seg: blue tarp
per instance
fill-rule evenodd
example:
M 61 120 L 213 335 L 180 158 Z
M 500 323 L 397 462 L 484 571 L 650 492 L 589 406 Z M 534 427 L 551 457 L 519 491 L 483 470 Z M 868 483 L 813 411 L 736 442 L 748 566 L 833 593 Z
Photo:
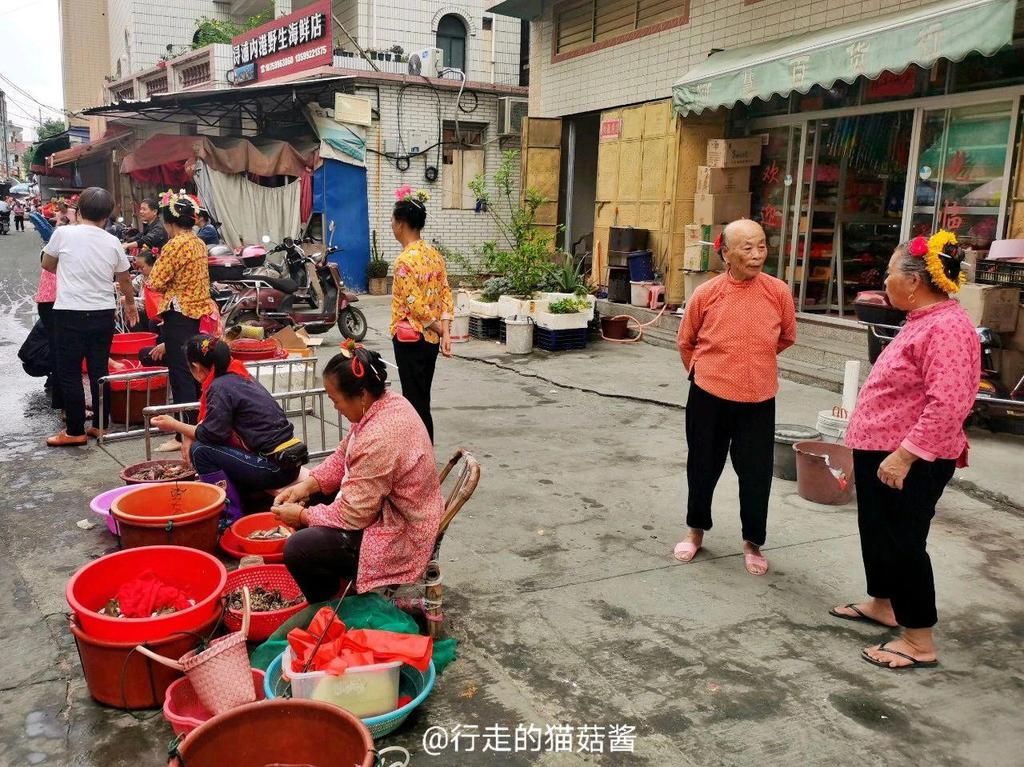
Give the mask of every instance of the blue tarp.
M 334 160 L 324 160 L 321 166 L 315 173 L 313 179 L 313 211 L 325 215 L 325 240 L 331 238 L 326 229 L 330 221 L 335 221 L 333 244 L 340 249 L 330 257 L 339 265 L 346 287 L 363 292 L 367 289 L 367 268 L 370 258 L 370 242 L 366 169 Z

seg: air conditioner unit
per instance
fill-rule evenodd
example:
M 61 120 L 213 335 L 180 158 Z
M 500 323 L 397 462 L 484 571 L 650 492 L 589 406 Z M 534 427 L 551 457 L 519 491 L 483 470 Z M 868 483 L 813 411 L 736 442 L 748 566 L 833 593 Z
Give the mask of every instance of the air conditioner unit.
M 501 135 L 512 136 L 518 136 L 522 134 L 522 127 L 523 119 L 528 116 L 528 99 L 520 97 L 500 97 L 498 101 L 498 130 Z
M 443 66 L 443 51 L 438 48 L 427 48 L 410 55 L 408 65 L 410 75 L 417 75 L 429 78 L 437 78 Z

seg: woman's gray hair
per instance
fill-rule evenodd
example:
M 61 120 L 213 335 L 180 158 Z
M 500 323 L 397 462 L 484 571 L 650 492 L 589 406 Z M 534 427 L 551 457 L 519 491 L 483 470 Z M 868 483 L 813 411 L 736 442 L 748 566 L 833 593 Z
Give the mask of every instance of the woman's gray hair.
M 898 257 L 896 264 L 900 272 L 906 275 L 918 275 L 923 285 L 940 294 L 946 295 L 946 291 L 935 284 L 928 269 L 927 262 L 925 258 L 912 255 L 909 251 L 910 242 L 905 242 L 898 245 L 895 252 Z M 944 258 L 943 265 L 947 277 L 956 283 L 961 268 L 960 262 Z M 950 264 L 956 264 L 953 270 L 949 268 Z M 956 276 L 949 273 L 955 269 Z

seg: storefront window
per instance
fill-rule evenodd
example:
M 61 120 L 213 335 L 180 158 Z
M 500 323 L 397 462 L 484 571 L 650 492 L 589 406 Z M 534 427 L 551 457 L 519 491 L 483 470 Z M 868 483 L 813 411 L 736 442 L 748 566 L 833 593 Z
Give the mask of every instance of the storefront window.
M 911 98 L 944 94 L 946 90 L 949 62 L 940 59 L 932 67 L 925 69 L 912 64 L 903 73 L 882 72 L 880 76 L 874 80 L 862 79 L 862 103 L 867 104 L 878 103 Z
M 997 235 L 997 222 L 1002 201 L 1003 179 L 1010 137 L 1012 105 L 1009 101 L 992 104 L 930 111 L 924 114 L 920 155 L 915 166 L 917 177 L 911 235 L 927 234 L 941 228 L 953 231 L 964 244 L 986 252 Z
M 960 92 L 1013 85 L 1024 82 L 1024 40 L 1019 40 L 1013 45 L 991 56 L 985 56 L 975 53 L 970 55 L 954 66 L 952 92 Z
M 767 130 L 768 142 L 762 152 L 761 165 L 754 168 L 751 178 L 752 206 L 752 218 L 760 222 L 766 233 L 769 250 L 765 268 L 766 272 L 780 277 L 784 277 L 784 265 L 788 263 L 789 249 L 785 229 L 790 206 L 794 197 L 795 156 L 799 149 L 801 126 L 786 126 Z

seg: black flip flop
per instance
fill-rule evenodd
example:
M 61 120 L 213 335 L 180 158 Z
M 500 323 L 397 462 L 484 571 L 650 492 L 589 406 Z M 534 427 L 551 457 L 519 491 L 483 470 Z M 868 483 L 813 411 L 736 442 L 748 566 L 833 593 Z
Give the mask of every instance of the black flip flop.
M 887 662 L 878 660 L 870 656 L 866 651 L 862 651 L 862 658 L 873 665 L 895 671 L 907 669 L 922 668 L 933 668 L 939 665 L 937 660 L 921 660 L 902 652 L 885 647 L 887 643 L 882 643 L 877 649 L 881 651 L 895 655 L 911 661 L 910 665 L 898 666 L 892 666 Z
M 829 615 L 845 620 L 857 622 L 864 622 L 874 624 L 889 629 L 894 629 L 898 626 L 891 626 L 869 616 L 860 610 L 855 603 L 851 603 L 844 606 L 854 611 L 858 615 L 848 615 L 838 612 L 835 607 L 829 610 Z

